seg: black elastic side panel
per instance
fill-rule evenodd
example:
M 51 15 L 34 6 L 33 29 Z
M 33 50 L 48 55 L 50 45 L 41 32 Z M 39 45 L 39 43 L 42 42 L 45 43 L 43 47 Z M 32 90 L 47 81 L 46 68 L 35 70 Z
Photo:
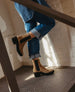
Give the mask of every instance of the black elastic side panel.
M 37 71 L 41 71 L 40 70 L 38 63 L 38 60 L 33 61 L 35 62 L 35 64 Z
M 31 39 L 31 36 L 27 36 L 29 37 L 26 37 L 19 41 L 21 42 L 21 43 L 30 39 Z

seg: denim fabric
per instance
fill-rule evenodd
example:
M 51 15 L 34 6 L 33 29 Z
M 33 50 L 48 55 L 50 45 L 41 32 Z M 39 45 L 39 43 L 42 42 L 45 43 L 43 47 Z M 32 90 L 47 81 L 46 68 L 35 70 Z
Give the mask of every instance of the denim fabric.
M 35 36 L 35 38 L 34 38 L 28 42 L 28 49 L 30 58 L 33 58 L 31 59 L 38 57 L 40 57 L 40 48 L 39 39 L 40 39 L 50 31 L 55 25 L 55 20 L 52 18 L 50 18 L 42 14 L 35 12 L 34 16 L 30 21 L 25 23 L 25 28 L 27 32 L 31 31 Z M 37 25 L 37 23 L 38 22 L 41 24 Z
M 42 14 L 35 12 L 34 17 L 31 21 L 39 22 L 41 24 L 37 26 L 30 31 L 36 36 L 36 38 L 40 39 L 52 29 L 55 25 L 55 20 L 52 18 L 50 18 Z
M 14 4 L 16 9 L 19 13 L 22 18 L 24 18 L 25 23 L 26 22 L 32 19 L 35 11 L 32 10 L 16 2 Z M 46 2 L 45 0 L 36 0 L 38 4 L 43 5 L 49 7 L 50 7 Z M 34 1 L 34 2 L 36 1 L 32 0 L 30 1 Z
M 20 4 L 15 2 L 15 7 L 17 11 L 20 15 L 23 20 L 24 17 L 24 22 L 26 22 L 32 19 L 34 14 L 34 11 Z

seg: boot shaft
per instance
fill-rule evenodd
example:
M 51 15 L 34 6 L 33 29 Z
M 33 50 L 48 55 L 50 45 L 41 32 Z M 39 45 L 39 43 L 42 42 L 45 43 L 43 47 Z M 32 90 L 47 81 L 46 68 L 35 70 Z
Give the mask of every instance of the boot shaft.
M 39 60 L 32 60 L 33 66 L 33 72 L 40 71 L 39 62 Z

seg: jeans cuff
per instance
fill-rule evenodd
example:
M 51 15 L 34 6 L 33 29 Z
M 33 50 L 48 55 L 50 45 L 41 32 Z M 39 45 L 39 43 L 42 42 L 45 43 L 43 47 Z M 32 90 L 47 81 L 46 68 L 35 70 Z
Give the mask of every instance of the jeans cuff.
M 31 55 L 30 58 L 33 59 L 40 57 L 42 56 L 39 54 L 33 54 L 35 55 Z
M 36 38 L 41 39 L 42 39 L 42 37 L 40 33 L 34 28 L 31 30 L 32 34 L 34 34 Z

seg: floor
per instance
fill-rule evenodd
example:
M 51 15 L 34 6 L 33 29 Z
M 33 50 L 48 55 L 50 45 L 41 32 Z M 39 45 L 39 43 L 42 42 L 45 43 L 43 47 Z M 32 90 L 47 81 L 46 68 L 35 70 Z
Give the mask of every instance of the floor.
M 53 75 L 47 76 L 42 76 L 38 78 L 35 78 L 32 71 L 32 67 L 27 67 L 25 66 L 21 68 L 15 72 L 17 81 L 20 89 L 20 92 L 75 92 L 75 68 L 71 68 L 69 69 L 70 68 L 64 69 L 55 69 L 55 73 Z M 7 82 L 5 78 L 4 78 L 0 80 L 0 92 L 9 92 Z M 74 90 L 71 90 L 72 89 Z

